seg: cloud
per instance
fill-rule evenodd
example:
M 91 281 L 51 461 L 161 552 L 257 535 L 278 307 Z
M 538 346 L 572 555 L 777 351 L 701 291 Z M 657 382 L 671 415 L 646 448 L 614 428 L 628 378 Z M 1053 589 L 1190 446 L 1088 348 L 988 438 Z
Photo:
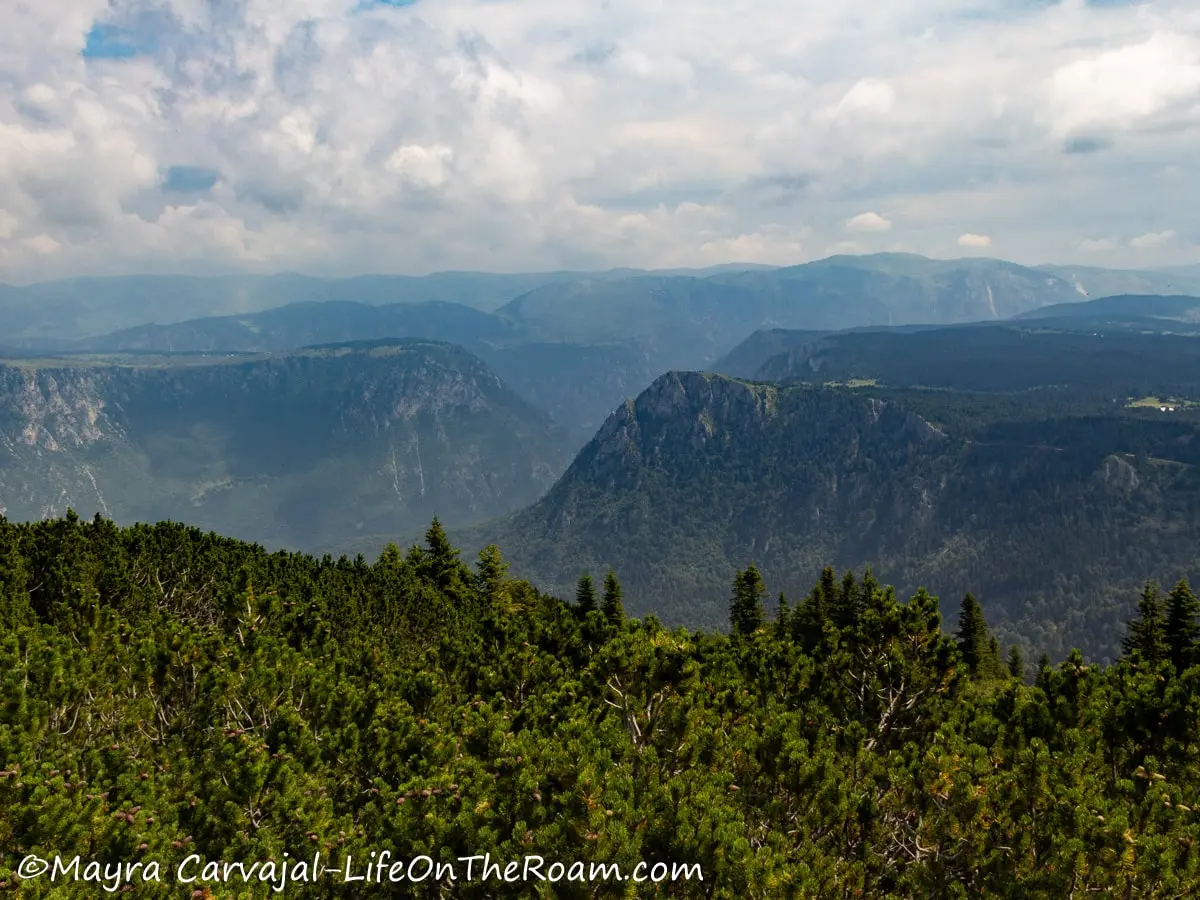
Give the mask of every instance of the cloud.
M 835 122 L 840 120 L 883 117 L 890 113 L 895 103 L 895 89 L 887 82 L 876 79 L 868 78 L 856 82 L 836 103 L 818 110 L 814 118 L 817 122 Z
M 975 248 L 991 247 L 992 241 L 990 236 L 971 233 L 964 233 L 958 237 L 957 244 L 962 247 Z
M 1118 242 L 1111 238 L 1101 238 L 1099 239 L 1083 239 L 1079 241 L 1078 248 L 1088 253 L 1111 251 L 1117 248 Z
M 1180 235 L 1200 233 L 1200 183 L 1193 160 L 1200 137 L 1200 11 L 1192 0 L 1131 4 L 994 0 L 762 0 L 733 15 L 718 0 L 693 0 L 683 18 L 672 4 L 445 0 L 409 3 L 368 0 L 42 0 L 0 9 L 0 281 L 147 270 L 351 272 L 685 265 L 753 258 L 786 264 L 814 257 L 849 236 L 883 230 L 884 217 L 904 224 L 893 248 L 937 255 L 984 209 L 990 237 L 1018 262 L 1096 260 L 1088 235 L 1131 235 L 1168 220 Z M 1180 238 L 1155 244 L 1155 264 L 1194 263 L 1194 247 Z M 1150 249 L 1122 239 L 1103 262 L 1141 265 Z
M 61 245 L 53 238 L 44 234 L 40 234 L 23 239 L 21 243 L 30 250 L 35 253 L 42 256 L 48 256 L 57 252 L 61 249 Z
M 1177 237 L 1176 231 L 1170 229 L 1158 232 L 1148 232 L 1133 238 L 1129 240 L 1129 246 L 1138 249 L 1159 247 L 1172 241 Z
M 1144 40 L 1073 61 L 1057 69 L 1048 81 L 1051 101 L 1056 108 L 1057 127 L 1068 132 L 1076 128 L 1099 125 L 1128 128 L 1159 113 L 1200 100 L 1200 42 L 1195 34 L 1180 34 L 1167 31 L 1156 31 Z
M 892 225 L 890 221 L 876 213 L 868 211 L 857 215 L 847 220 L 845 224 L 845 230 L 849 232 L 878 232 L 891 230 Z

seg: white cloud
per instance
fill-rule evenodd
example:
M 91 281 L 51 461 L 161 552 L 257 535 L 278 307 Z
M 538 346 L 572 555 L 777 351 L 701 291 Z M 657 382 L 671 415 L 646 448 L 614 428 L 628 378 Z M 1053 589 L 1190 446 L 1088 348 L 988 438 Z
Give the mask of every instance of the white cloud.
M 61 249 L 61 245 L 53 238 L 44 234 L 39 234 L 25 239 L 20 243 L 36 254 L 44 256 L 51 255 L 57 252 Z
M 1084 239 L 1080 241 L 1078 245 L 1080 249 L 1086 252 L 1101 252 L 1114 250 L 1118 245 L 1114 239 L 1108 238 L 1101 238 L 1099 239 Z
M 893 109 L 896 93 L 894 88 L 885 81 L 868 78 L 856 82 L 836 103 L 818 110 L 814 118 L 817 122 L 827 122 L 848 119 L 885 116 Z
M 958 237 L 957 244 L 962 247 L 975 248 L 989 247 L 992 243 L 991 236 L 971 233 L 964 233 Z
M 1163 31 L 1154 33 L 1145 40 L 1082 58 L 1064 65 L 1052 74 L 1049 84 L 1050 97 L 1055 108 L 1056 126 L 1064 132 L 1091 126 L 1128 127 L 1178 104 L 1186 104 L 1200 99 L 1200 37 Z
M 1008 0 L 762 0 L 733 14 L 716 0 L 679 4 L 423 0 L 403 8 L 350 1 L 42 0 L 0 10 L 0 280 L 21 281 L 74 274 L 180 268 L 203 272 L 246 268 L 327 272 L 681 265 L 735 258 L 794 263 L 824 252 L 847 236 L 888 230 L 879 209 L 903 225 L 894 248 L 937 255 L 983 209 L 991 237 L 1019 262 L 1094 260 L 1100 248 L 1115 265 L 1143 263 L 1149 246 L 1126 241 L 1099 248 L 1079 239 L 1081 221 L 1096 235 L 1135 234 L 1142 222 L 1169 220 L 1181 235 L 1200 233 L 1200 184 L 1193 151 L 1200 142 L 1200 12 L 1193 0 L 1117 5 L 1012 3 Z M 84 60 L 80 55 L 95 22 L 131 31 L 134 58 Z M 214 173 L 212 188 L 164 193 L 163 175 L 176 167 Z M 1155 244 L 1155 264 L 1194 263 L 1194 247 L 1180 238 Z
M 882 216 L 874 212 L 869 211 L 856 215 L 845 222 L 845 230 L 849 232 L 879 232 L 891 230 L 892 223 Z
M 1177 235 L 1175 231 L 1169 229 L 1158 232 L 1149 232 L 1133 238 L 1129 242 L 1129 246 L 1138 249 L 1158 247 L 1170 242 L 1174 240 Z

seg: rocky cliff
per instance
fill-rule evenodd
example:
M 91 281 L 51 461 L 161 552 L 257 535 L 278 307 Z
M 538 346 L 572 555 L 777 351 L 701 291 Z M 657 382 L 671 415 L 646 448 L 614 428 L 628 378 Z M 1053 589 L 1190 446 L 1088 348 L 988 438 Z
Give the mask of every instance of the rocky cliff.
M 175 518 L 247 538 L 304 547 L 356 533 L 402 533 L 425 526 L 435 514 L 450 522 L 468 522 L 504 513 L 534 501 L 563 469 L 571 452 L 566 434 L 548 416 L 523 403 L 479 360 L 456 346 L 423 341 L 387 341 L 370 344 L 331 346 L 278 355 L 52 361 L 0 366 L 0 506 L 10 518 L 25 519 L 60 514 L 70 505 L 83 515 L 98 511 L 122 521 Z

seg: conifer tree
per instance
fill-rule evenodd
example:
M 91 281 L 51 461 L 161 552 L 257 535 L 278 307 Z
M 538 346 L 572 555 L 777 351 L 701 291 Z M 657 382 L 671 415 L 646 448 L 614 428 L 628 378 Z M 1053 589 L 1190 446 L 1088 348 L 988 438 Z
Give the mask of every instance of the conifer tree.
M 1025 663 L 1022 651 L 1018 645 L 1013 645 L 1010 649 L 1007 661 L 1007 667 L 1010 677 L 1024 682 L 1025 674 Z
M 1182 671 L 1197 662 L 1197 642 L 1200 637 L 1200 625 L 1197 621 L 1197 617 L 1200 613 L 1200 601 L 1190 587 L 1186 579 L 1181 579 L 1168 595 L 1165 631 L 1166 646 L 1171 660 L 1177 671 Z
M 619 626 L 624 622 L 625 614 L 623 605 L 622 590 L 613 570 L 610 568 L 605 576 L 602 603 L 602 611 L 609 624 L 615 627 Z
M 1164 615 L 1160 587 L 1156 582 L 1150 581 L 1145 586 L 1138 603 L 1138 616 L 1128 623 L 1128 632 L 1122 642 L 1122 649 L 1127 656 L 1136 657 L 1147 662 L 1157 662 L 1166 658 L 1168 654 L 1166 641 L 1166 619 Z
M 784 629 L 788 627 L 790 620 L 790 607 L 785 593 L 781 591 L 778 596 L 777 604 L 777 608 L 775 620 L 777 628 Z
M 765 586 L 760 573 L 755 565 L 751 564 L 744 572 L 738 572 L 733 581 L 733 593 L 730 609 L 730 619 L 732 628 L 735 634 L 748 635 L 757 630 L 763 622 L 764 616 L 763 599 L 765 595 Z
M 1001 657 L 1001 652 L 999 642 L 993 634 L 989 639 L 987 659 L 982 671 L 983 676 L 993 678 L 1000 677 L 1005 668 L 1005 664 Z
M 1052 671 L 1050 658 L 1048 654 L 1042 653 L 1039 658 L 1036 670 L 1035 683 L 1044 689 L 1048 688 Z
M 962 601 L 959 617 L 959 626 L 956 636 L 959 649 L 972 675 L 986 674 L 989 651 L 989 638 L 987 626 L 981 606 L 971 593 L 967 593 Z
M 593 580 L 590 574 L 584 573 L 578 580 L 576 590 L 575 603 L 579 612 L 584 616 L 598 608 Z
M 509 563 L 504 559 L 498 546 L 490 544 L 480 552 L 477 564 L 477 570 L 476 583 L 481 595 L 490 602 L 494 602 L 500 594 L 509 568 Z
M 459 584 L 463 568 L 459 558 L 459 551 L 452 546 L 440 521 L 435 517 L 425 535 L 426 546 L 422 554 L 424 564 L 423 569 L 434 581 L 441 590 L 453 592 L 453 588 Z

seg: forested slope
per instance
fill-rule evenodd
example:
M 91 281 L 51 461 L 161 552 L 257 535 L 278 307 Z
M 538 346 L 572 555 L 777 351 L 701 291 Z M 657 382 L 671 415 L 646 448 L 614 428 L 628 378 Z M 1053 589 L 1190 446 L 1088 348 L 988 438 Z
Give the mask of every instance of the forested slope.
M 665 630 L 654 618 L 625 619 L 615 577 L 567 605 L 508 577 L 495 547 L 468 569 L 434 523 L 423 549 L 387 550 L 377 562 L 277 554 L 173 524 L 125 529 L 70 517 L 29 525 L 0 524 L 0 892 L 13 896 L 98 897 L 100 884 L 21 880 L 14 872 L 27 855 L 145 864 L 130 877 L 135 896 L 275 896 L 268 883 L 177 883 L 177 866 L 188 857 L 281 866 L 320 853 L 336 867 L 387 848 L 402 863 L 424 855 L 449 864 L 463 857 L 617 864 L 629 875 L 640 862 L 700 867 L 677 881 L 467 881 L 464 872 L 381 888 L 408 897 L 966 898 L 1183 897 L 1200 890 L 1196 821 L 1200 775 L 1195 719 L 1200 696 L 1195 597 L 1185 583 L 1162 595 L 1148 588 L 1121 661 L 1103 668 L 1074 655 L 1060 666 L 1001 665 L 978 606 L 964 598 L 955 637 L 926 593 L 904 601 L 872 580 L 826 572 L 811 591 L 764 613 L 765 587 L 754 567 L 739 572 L 730 596 L 731 636 Z M 359 896 L 370 888 L 326 878 L 286 888 L 296 897 Z
M 1101 659 L 1116 651 L 1118 625 L 1129 615 L 1132 592 L 1149 576 L 1176 578 L 1200 572 L 1200 421 L 1193 410 L 1125 409 L 1125 399 L 1051 389 L 1005 394 L 759 384 L 699 373 L 670 373 L 615 412 L 552 489 L 539 502 L 500 522 L 463 532 L 463 539 L 479 546 L 492 540 L 509 549 L 516 572 L 554 590 L 565 590 L 584 569 L 616 568 L 625 577 L 632 610 L 654 612 L 673 624 L 719 626 L 724 620 L 724 591 L 735 568 L 752 560 L 783 590 L 803 590 L 826 564 L 858 569 L 866 566 L 907 592 L 921 586 L 954 596 L 973 589 L 987 605 L 1002 636 L 1060 660 L 1074 645 Z

